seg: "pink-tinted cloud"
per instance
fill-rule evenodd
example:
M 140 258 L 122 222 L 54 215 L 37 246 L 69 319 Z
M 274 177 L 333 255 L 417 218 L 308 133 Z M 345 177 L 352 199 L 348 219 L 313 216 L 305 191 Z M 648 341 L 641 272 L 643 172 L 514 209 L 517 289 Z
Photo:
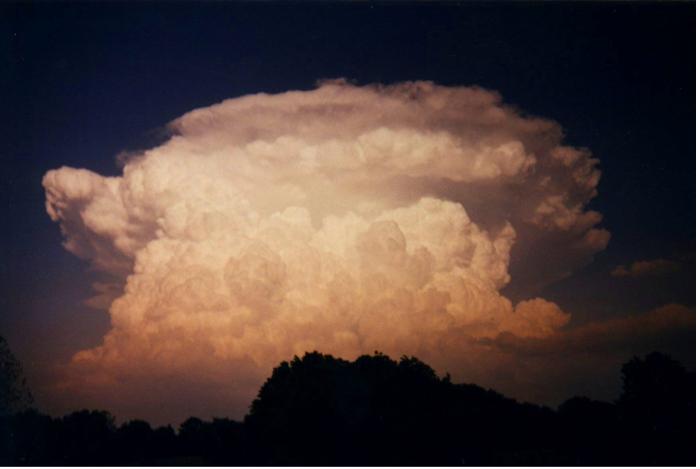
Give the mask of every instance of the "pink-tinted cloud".
M 595 398 L 609 400 L 615 399 L 621 390 L 620 367 L 634 355 L 644 356 L 652 351 L 660 351 L 682 360 L 691 370 L 695 368 L 696 315 L 695 311 L 683 305 L 669 304 L 644 313 L 624 316 L 591 322 L 572 328 L 565 328 L 547 337 L 541 338 L 525 338 L 506 333 L 493 338 L 479 340 L 479 349 L 490 365 L 481 371 L 477 366 L 461 371 L 459 377 L 492 386 L 510 395 L 517 395 L 522 399 L 557 405 L 575 392 Z
M 511 281 L 510 271 L 529 272 L 522 282 L 540 286 L 573 270 L 606 246 L 610 234 L 598 227 L 602 215 L 586 209 L 601 175 L 588 151 L 563 145 L 561 128 L 553 121 L 524 116 L 503 104 L 498 94 L 475 87 L 442 87 L 426 82 L 360 87 L 335 80 L 312 91 L 242 97 L 188 113 L 171 124 L 174 134 L 165 144 L 126 159 L 121 177 L 104 177 L 84 169 L 60 168 L 44 176 L 48 214 L 62 226 L 66 248 L 117 279 L 115 285 L 100 284 L 92 305 L 108 304 L 112 327 L 100 346 L 78 352 L 64 373 L 64 389 L 89 401 L 113 401 L 128 413 L 154 412 L 149 395 L 158 395 L 159 403 L 195 395 L 203 410 L 240 416 L 260 383 L 278 361 L 315 349 L 349 358 L 378 349 L 393 355 L 411 354 L 465 370 L 472 359 L 488 368 L 488 355 L 467 353 L 504 334 L 535 340 L 556 336 L 570 316 L 549 300 L 535 298 L 514 304 L 499 291 Z
M 613 277 L 638 277 L 662 275 L 676 271 L 680 268 L 680 264 L 675 261 L 674 261 L 661 258 L 653 260 L 639 261 L 634 262 L 628 266 L 619 265 L 610 272 Z

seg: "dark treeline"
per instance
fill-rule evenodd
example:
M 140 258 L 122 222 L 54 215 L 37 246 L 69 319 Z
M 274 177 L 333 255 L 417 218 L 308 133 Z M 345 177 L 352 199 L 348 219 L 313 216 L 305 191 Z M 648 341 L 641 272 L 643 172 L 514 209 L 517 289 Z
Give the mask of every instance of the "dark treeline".
M 30 409 L 0 419 L 0 463 L 14 465 L 695 465 L 695 375 L 686 371 L 679 363 L 659 353 L 633 359 L 622 367 L 623 388 L 620 397 L 612 404 L 577 396 L 564 402 L 557 410 L 516 401 L 475 385 L 451 383 L 449 376 L 440 379 L 430 367 L 414 358 L 403 358 L 397 362 L 382 354 L 358 357 L 353 363 L 315 352 L 280 364 L 261 388 L 243 423 L 227 419 L 202 420 L 190 417 L 176 430 L 169 426 L 154 429 L 145 421 L 129 421 L 118 427 L 109 412 L 84 410 L 55 419 Z

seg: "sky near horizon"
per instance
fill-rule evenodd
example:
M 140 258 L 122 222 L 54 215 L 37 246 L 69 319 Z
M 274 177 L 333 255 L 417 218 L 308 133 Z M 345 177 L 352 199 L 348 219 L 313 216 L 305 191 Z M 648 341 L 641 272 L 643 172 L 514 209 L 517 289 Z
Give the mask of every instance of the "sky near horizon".
M 349 359 L 378 349 L 394 357 L 413 354 L 456 381 L 474 382 L 522 400 L 554 405 L 576 394 L 611 400 L 619 391 L 618 367 L 632 355 L 664 350 L 695 369 L 694 4 L 288 4 L 211 4 L 3 5 L 0 26 L 8 72 L 0 78 L 6 91 L 0 199 L 9 221 L 0 238 L 2 309 L 0 331 L 23 364 L 39 408 L 58 415 L 82 407 L 110 409 L 119 419 L 144 418 L 156 423 L 179 423 L 189 415 L 242 417 L 260 385 L 278 362 L 314 349 Z

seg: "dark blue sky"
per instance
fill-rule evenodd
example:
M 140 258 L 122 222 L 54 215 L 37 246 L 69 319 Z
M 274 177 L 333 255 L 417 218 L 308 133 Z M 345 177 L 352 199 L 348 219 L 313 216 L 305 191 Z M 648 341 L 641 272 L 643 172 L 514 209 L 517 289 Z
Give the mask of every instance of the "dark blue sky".
M 640 312 L 672 301 L 695 307 L 695 6 L 691 3 L 527 3 L 511 4 L 222 4 L 3 4 L 0 8 L 0 37 L 2 116 L 0 202 L 6 222 L 0 234 L 0 334 L 6 336 L 32 377 L 48 360 L 68 358 L 76 350 L 98 344 L 108 327 L 108 314 L 87 309 L 80 300 L 89 296 L 92 277 L 85 264 L 62 249 L 59 228 L 46 216 L 41 178 L 47 170 L 64 165 L 91 169 L 102 174 L 118 174 L 115 157 L 120 151 L 148 147 L 162 137 L 162 125 L 189 110 L 243 94 L 313 88 L 317 79 L 344 77 L 359 83 L 431 80 L 444 85 L 478 85 L 501 92 L 506 103 L 559 122 L 565 130 L 568 144 L 588 147 L 599 160 L 603 175 L 593 207 L 604 215 L 602 226 L 613 234 L 608 248 L 573 276 L 546 288 L 542 295 L 561 304 L 579 322 L 612 315 Z M 613 280 L 608 273 L 615 265 L 663 257 L 681 262 L 682 270 L 659 279 Z

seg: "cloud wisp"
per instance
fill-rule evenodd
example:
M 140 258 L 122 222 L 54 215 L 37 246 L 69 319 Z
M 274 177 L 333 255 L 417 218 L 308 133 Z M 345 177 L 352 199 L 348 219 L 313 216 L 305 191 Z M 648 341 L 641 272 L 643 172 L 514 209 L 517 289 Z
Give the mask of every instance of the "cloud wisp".
M 537 341 L 556 335 L 570 317 L 554 303 L 537 297 L 514 304 L 499 292 L 512 280 L 535 286 L 563 277 L 606 246 L 610 234 L 598 226 L 603 217 L 585 207 L 595 195 L 600 173 L 589 151 L 564 145 L 561 127 L 551 120 L 525 116 L 502 103 L 499 94 L 476 87 L 443 87 L 427 82 L 361 86 L 335 81 L 323 83 L 316 90 L 245 96 L 188 113 L 171 123 L 172 137 L 161 146 L 127 157 L 120 177 L 104 177 L 88 170 L 64 167 L 45 174 L 47 212 L 65 233 L 65 248 L 116 279 L 120 290 L 101 282 L 93 305 L 109 305 L 112 326 L 100 346 L 78 352 L 66 370 L 63 386 L 80 395 L 116 402 L 132 414 L 180 402 L 181 412 L 241 415 L 265 376 L 278 361 L 314 349 L 348 358 L 377 350 L 393 355 L 410 354 L 444 365 L 485 359 L 465 354 L 477 344 L 504 335 Z
M 620 278 L 627 277 L 638 277 L 655 276 L 668 274 L 679 270 L 681 266 L 679 262 L 661 258 L 657 259 L 638 261 L 634 262 L 628 266 L 620 265 L 616 266 L 611 272 L 611 276 Z

